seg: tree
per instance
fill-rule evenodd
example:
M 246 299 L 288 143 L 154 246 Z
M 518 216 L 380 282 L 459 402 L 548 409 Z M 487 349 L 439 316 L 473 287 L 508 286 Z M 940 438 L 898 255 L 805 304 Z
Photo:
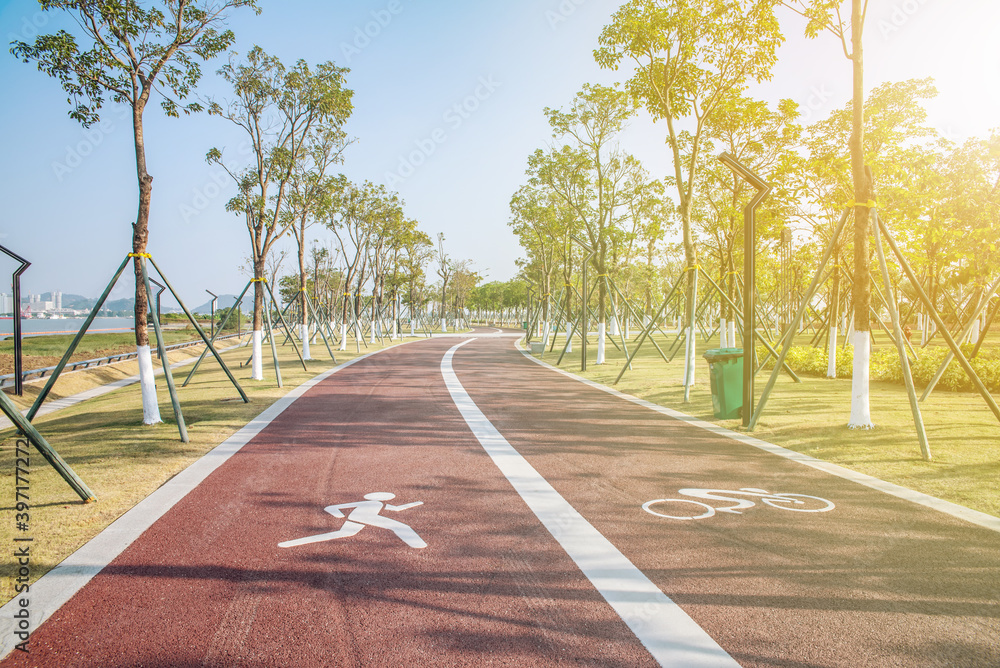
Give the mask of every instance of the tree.
M 923 101 L 934 97 L 937 93 L 930 79 L 881 84 L 871 92 L 864 104 L 865 130 L 863 151 L 864 161 L 878 177 L 881 218 L 888 225 L 901 231 L 904 237 L 911 235 L 910 228 L 916 226 L 911 236 L 935 237 L 943 221 L 939 191 L 944 177 L 933 174 L 945 159 L 937 153 L 945 147 L 934 130 L 927 126 Z M 854 132 L 853 101 L 834 111 L 825 119 L 808 126 L 806 145 L 809 156 L 806 173 L 815 207 L 822 212 L 829 223 L 835 221 L 854 196 L 850 157 L 844 150 Z M 831 316 L 828 369 L 828 377 L 836 377 L 836 360 L 837 312 L 840 302 L 841 275 L 839 271 L 834 274 L 832 293 L 828 307 Z M 854 245 L 850 240 L 834 240 L 834 265 L 840 265 L 841 254 L 850 253 Z M 935 262 L 933 256 L 941 247 L 934 241 L 926 249 L 934 251 L 924 266 L 931 267 Z M 936 293 L 935 271 L 928 275 L 930 293 Z
M 538 266 L 539 283 L 542 294 L 542 321 L 545 325 L 545 340 L 550 330 L 550 297 L 552 293 L 552 277 L 572 227 L 572 211 L 551 192 L 542 192 L 530 186 L 522 186 L 512 198 L 510 205 L 512 217 L 508 224 L 517 236 L 522 247 L 526 250 L 530 263 Z
M 346 116 L 334 114 L 327 118 L 308 134 L 301 157 L 294 166 L 289 184 L 288 207 L 284 214 L 283 224 L 291 228 L 297 244 L 299 271 L 299 292 L 298 296 L 301 319 L 301 336 L 304 359 L 311 359 L 309 339 L 309 312 L 306 288 L 306 230 L 321 218 L 325 218 L 339 194 L 339 189 L 343 187 L 344 179 L 327 175 L 328 170 L 335 164 L 341 163 L 344 150 L 350 142 L 342 128 Z
M 438 266 L 437 273 L 441 279 L 441 296 L 440 315 L 442 331 L 445 331 L 447 327 L 446 320 L 446 294 L 448 282 L 455 270 L 455 264 L 444 251 L 443 247 L 444 237 L 444 233 L 438 233 L 438 254 L 437 252 Z
M 424 284 L 426 280 L 425 267 L 434 257 L 433 243 L 429 235 L 414 226 L 401 240 L 401 259 L 402 271 L 407 288 L 407 295 L 412 331 L 418 307 L 423 307 L 427 300 L 423 293 Z
M 212 101 L 209 112 L 226 118 L 248 134 L 254 162 L 247 167 L 225 164 L 221 150 L 214 148 L 207 153 L 207 162 L 221 165 L 237 183 L 238 194 L 227 203 L 227 210 L 244 217 L 251 241 L 254 281 L 253 356 L 252 379 L 263 380 L 261 347 L 266 259 L 273 244 L 285 234 L 290 223 L 286 210 L 296 167 L 306 155 L 310 137 L 322 127 L 339 128 L 350 115 L 352 91 L 344 87 L 345 70 L 329 62 L 321 63 L 314 73 L 305 61 L 299 60 L 291 70 L 256 46 L 247 55 L 245 64 L 231 61 L 218 72 L 233 87 L 234 99 L 225 105 Z
M 840 41 L 844 56 L 852 62 L 853 91 L 852 100 L 852 130 L 849 144 L 854 210 L 854 342 L 851 415 L 847 427 L 866 429 L 873 428 L 870 412 L 869 394 L 871 273 L 869 252 L 870 209 L 874 206 L 871 175 L 865 161 L 864 81 L 863 34 L 868 0 L 847 0 L 850 8 L 850 21 L 844 20 L 843 0 L 784 0 L 783 4 L 807 19 L 806 36 L 812 38 L 824 31 L 832 33 Z
M 79 27 L 78 36 L 62 30 L 53 35 L 39 35 L 33 44 L 15 41 L 10 51 L 25 63 L 35 61 L 39 70 L 59 80 L 73 107 L 68 114 L 87 128 L 98 121 L 106 98 L 131 107 L 139 198 L 136 219 L 132 226 L 132 248 L 135 279 L 135 337 L 139 361 L 145 425 L 161 422 L 157 405 L 146 317 L 149 304 L 142 277 L 141 256 L 147 251 L 153 176 L 148 173 L 143 121 L 145 109 L 155 93 L 159 95 L 164 114 L 173 117 L 202 110 L 198 102 L 184 103 L 202 76 L 197 60 L 207 61 L 229 48 L 236 36 L 229 30 L 218 30 L 232 9 L 247 6 L 259 14 L 258 0 L 227 0 L 219 3 L 202 0 L 171 0 L 151 3 L 148 9 L 135 0 L 40 0 L 43 11 L 63 10 L 72 16 Z
M 617 69 L 625 59 L 634 63 L 635 73 L 626 84 L 632 95 L 641 100 L 654 119 L 666 121 L 667 141 L 673 155 L 675 184 L 689 282 L 685 317 L 688 341 L 685 358 L 684 401 L 689 401 L 689 391 L 694 379 L 695 350 L 694 346 L 698 255 L 692 227 L 692 214 L 700 181 L 699 166 L 706 123 L 724 99 L 743 90 L 750 80 L 758 82 L 769 78 L 781 37 L 771 0 L 630 0 L 615 13 L 612 24 L 603 29 L 595 58 L 602 68 Z M 681 130 L 685 121 L 691 130 Z
M 598 341 L 597 364 L 603 364 L 608 304 L 607 282 L 600 279 L 610 275 L 609 256 L 615 255 L 613 246 L 622 240 L 618 217 L 630 196 L 626 188 L 644 171 L 636 159 L 620 150 L 615 140 L 637 108 L 626 92 L 605 86 L 585 84 L 575 98 L 569 111 L 544 109 L 555 138 L 569 138 L 574 142 L 545 153 L 538 149 L 529 159 L 529 172 L 532 185 L 543 185 L 555 193 L 570 210 L 595 253 L 591 261 L 597 273 L 598 307 Z
M 760 241 L 776 240 L 780 233 L 777 222 L 787 220 L 794 195 L 788 188 L 789 176 L 801 168 L 802 159 L 799 154 L 801 127 L 794 122 L 798 116 L 797 106 L 790 100 L 782 100 L 773 111 L 765 102 L 738 95 L 732 95 L 723 101 L 706 125 L 706 138 L 714 149 L 722 149 L 775 185 L 758 213 L 757 232 Z M 700 208 L 700 227 L 714 247 L 719 275 L 719 285 L 725 289 L 729 300 L 736 302 L 735 276 L 743 254 L 743 208 L 750 195 L 751 187 L 743 179 L 735 178 L 733 171 L 713 157 L 706 159 L 702 169 L 706 179 L 704 191 L 704 206 Z M 728 302 L 723 301 L 721 311 L 722 347 L 735 347 L 735 314 Z
M 403 203 L 395 192 L 384 194 L 381 199 L 377 213 L 374 218 L 370 249 L 372 273 L 372 337 L 376 337 L 382 322 L 382 308 L 384 301 L 387 280 L 390 269 L 390 264 L 394 256 L 394 250 L 404 229 L 406 222 L 403 211 Z
M 453 270 L 451 299 L 452 297 L 452 306 L 456 315 L 456 330 L 459 326 L 459 319 L 463 318 L 471 293 L 482 279 L 480 275 L 471 269 L 472 261 L 467 259 L 454 263 Z

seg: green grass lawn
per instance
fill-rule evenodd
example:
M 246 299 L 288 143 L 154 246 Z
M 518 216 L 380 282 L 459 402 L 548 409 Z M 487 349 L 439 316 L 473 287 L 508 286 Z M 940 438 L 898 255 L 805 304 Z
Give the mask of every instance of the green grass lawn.
M 775 444 L 953 502 L 1000 517 L 1000 424 L 978 393 L 935 391 L 920 407 L 933 459 L 923 462 L 905 387 L 890 382 L 872 382 L 869 393 L 874 430 L 853 430 L 846 428 L 850 414 L 851 380 L 800 376 L 802 383 L 796 383 L 782 373 L 752 435 Z M 683 349 L 667 365 L 652 345 L 645 344 L 619 384 L 613 385 L 625 361 L 625 354 L 608 343 L 605 365 L 596 365 L 596 337 L 589 343 L 588 370 L 581 373 L 580 340 L 575 339 L 573 353 L 566 353 L 560 368 L 652 402 L 742 432 L 741 419 L 723 420 L 714 418 L 708 365 L 701 355 L 706 349 L 718 347 L 718 339 L 698 341 L 696 381 L 687 404 L 682 396 Z M 560 337 L 556 352 L 546 352 L 541 359 L 555 365 L 563 341 Z M 756 380 L 757 399 L 765 384 L 769 371 L 761 371 Z M 667 353 L 670 343 L 659 335 L 656 342 Z M 806 335 L 798 338 L 799 343 L 809 343 Z M 880 345 L 888 345 L 883 334 Z

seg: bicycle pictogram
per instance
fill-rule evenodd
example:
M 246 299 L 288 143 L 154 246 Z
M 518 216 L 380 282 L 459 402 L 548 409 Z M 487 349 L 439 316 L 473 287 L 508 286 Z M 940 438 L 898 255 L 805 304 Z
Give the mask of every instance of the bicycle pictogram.
M 678 493 L 685 496 L 714 501 L 734 502 L 734 505 L 719 507 L 691 499 L 667 498 L 651 500 L 642 505 L 643 510 L 658 517 L 680 520 L 693 520 L 709 518 L 720 512 L 739 514 L 744 510 L 755 506 L 756 502 L 748 498 L 740 498 L 736 495 L 759 497 L 759 501 L 771 507 L 797 512 L 826 512 L 835 508 L 835 504 L 827 499 L 808 495 L 789 493 L 773 493 L 757 488 L 742 488 L 738 490 L 704 489 L 700 488 L 681 488 Z M 701 513 L 692 515 L 679 513 L 692 511 L 691 505 L 697 506 Z M 658 509 L 653 509 L 654 504 Z

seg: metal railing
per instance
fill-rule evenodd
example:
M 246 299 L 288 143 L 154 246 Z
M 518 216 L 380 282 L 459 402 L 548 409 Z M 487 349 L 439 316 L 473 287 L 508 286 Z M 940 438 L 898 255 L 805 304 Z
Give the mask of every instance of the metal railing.
M 137 357 L 137 352 L 131 352 L 99 358 L 67 363 L 64 372 L 69 372 L 127 361 Z M 45 368 L 23 371 L 21 375 L 22 382 L 44 378 L 55 370 L 56 366 L 45 367 Z M 204 345 L 204 342 L 199 339 L 170 345 L 165 347 L 167 351 L 199 345 Z M 16 374 L 0 375 L 0 390 L 15 385 Z M 217 341 L 239 337 L 240 333 L 215 337 Z

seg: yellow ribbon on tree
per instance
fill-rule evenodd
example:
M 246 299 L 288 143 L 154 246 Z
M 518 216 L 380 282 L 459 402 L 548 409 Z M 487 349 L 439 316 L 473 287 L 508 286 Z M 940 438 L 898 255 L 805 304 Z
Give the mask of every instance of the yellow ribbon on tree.
M 151 259 L 151 255 L 148 253 L 134 253 L 130 252 L 129 254 L 128 252 L 128 257 L 134 258 L 139 257 L 144 258 Z

